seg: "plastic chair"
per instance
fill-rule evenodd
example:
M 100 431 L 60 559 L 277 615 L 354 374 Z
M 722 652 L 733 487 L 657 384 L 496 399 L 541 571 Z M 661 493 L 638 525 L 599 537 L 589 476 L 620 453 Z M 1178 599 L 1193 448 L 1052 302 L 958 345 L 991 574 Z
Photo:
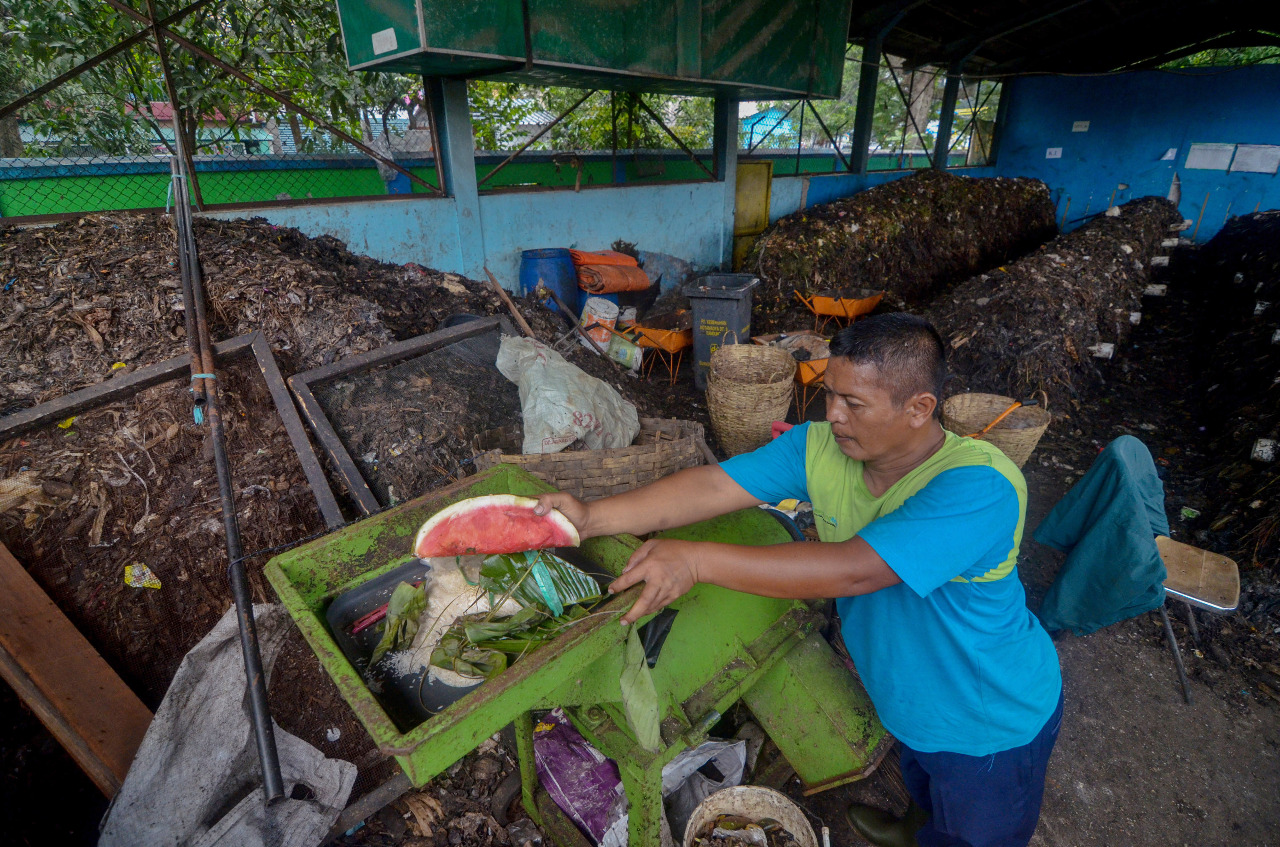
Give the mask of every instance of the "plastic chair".
M 1238 608 L 1240 588 L 1238 564 L 1228 557 L 1206 551 L 1161 535 L 1156 538 L 1157 547 L 1168 574 L 1164 584 L 1166 600 L 1159 608 L 1167 639 L 1174 657 L 1186 703 L 1191 704 L 1190 688 L 1182 656 L 1166 611 L 1167 599 L 1171 597 L 1184 603 L 1193 641 L 1198 647 L 1199 633 L 1195 618 L 1194 607 L 1218 614 L 1228 614 Z

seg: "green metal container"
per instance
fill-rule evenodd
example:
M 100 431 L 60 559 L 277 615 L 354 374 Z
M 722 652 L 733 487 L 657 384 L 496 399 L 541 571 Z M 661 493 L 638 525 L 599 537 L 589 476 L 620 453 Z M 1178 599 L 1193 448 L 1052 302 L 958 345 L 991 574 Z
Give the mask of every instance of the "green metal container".
M 376 4 L 336 0 L 350 68 L 457 77 L 480 77 L 537 84 L 661 92 L 709 96 L 719 91 L 750 100 L 803 96 L 827 98 L 839 96 L 851 6 L 840 0 L 737 0 L 609 0 L 494 0 L 485 4 L 452 0 L 388 0 Z
M 517 466 L 500 465 L 442 490 L 354 524 L 272 559 L 265 568 L 267 577 L 322 664 L 382 752 L 395 757 L 415 786 L 424 784 L 507 724 L 516 724 L 527 809 L 535 809 L 531 710 L 561 706 L 589 740 L 618 762 L 632 807 L 632 844 L 656 843 L 661 809 L 661 768 L 680 752 L 703 741 L 725 710 L 768 677 L 774 680 L 759 696 L 765 726 L 773 726 L 799 775 L 808 782 L 829 784 L 835 775 L 856 778 L 875 762 L 876 749 L 886 736 L 853 679 L 847 675 L 834 686 L 825 675 L 812 675 L 804 659 L 772 673 L 813 632 L 822 619 L 801 602 L 759 597 L 701 584 L 671 607 L 679 610 L 651 674 L 659 699 L 662 742 L 658 750 L 642 749 L 627 727 L 620 686 L 627 630 L 616 622 L 638 595 L 640 586 L 616 596 L 593 614 L 425 722 L 401 732 L 341 651 L 324 621 L 328 604 L 347 591 L 412 559 L 411 542 L 419 525 L 446 505 L 468 497 L 501 493 L 535 495 L 550 488 Z M 772 517 L 755 508 L 671 532 L 672 537 L 761 545 L 786 542 L 791 537 Z M 586 557 L 610 573 L 619 573 L 640 541 L 629 535 L 587 540 L 581 548 Z M 794 711 L 771 715 L 787 688 L 808 683 L 813 711 L 796 724 Z M 819 657 L 831 650 L 821 642 L 805 649 Z

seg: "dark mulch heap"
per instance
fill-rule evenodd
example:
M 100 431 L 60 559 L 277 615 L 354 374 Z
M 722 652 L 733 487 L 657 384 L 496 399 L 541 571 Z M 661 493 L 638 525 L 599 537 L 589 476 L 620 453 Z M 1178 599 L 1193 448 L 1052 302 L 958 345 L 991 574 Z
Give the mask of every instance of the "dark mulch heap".
M 1205 399 L 1204 423 L 1216 461 L 1205 473 L 1213 503 L 1203 518 L 1231 554 L 1243 561 L 1280 569 L 1280 459 L 1265 462 L 1250 457 L 1259 438 L 1280 441 L 1280 344 L 1274 340 L 1280 328 L 1280 212 L 1270 211 L 1233 218 L 1212 240 L 1186 257 L 1185 265 L 1202 313 L 1196 331 L 1198 374 L 1194 389 Z
M 794 297 L 797 289 L 808 295 L 821 290 L 848 291 L 865 288 L 888 290 L 888 305 L 915 304 L 937 292 L 942 286 L 998 265 L 1037 246 L 1057 233 L 1048 188 L 1039 180 L 998 178 L 976 179 L 933 171 L 922 171 L 844 199 L 806 209 L 780 219 L 759 238 L 744 265 L 744 270 L 758 273 L 762 281 L 754 294 L 753 332 L 759 334 L 797 329 L 812 325 L 814 316 Z
M 1162 252 L 1161 241 L 1177 235 L 1170 229 L 1182 220 L 1173 204 L 1162 198 L 1144 198 L 1126 203 L 1115 217 L 1099 216 L 1079 229 L 1052 240 L 1028 256 L 962 283 L 922 309 L 948 342 L 950 367 L 960 378 L 954 390 L 986 391 L 1021 398 L 1043 390 L 1054 408 L 1075 400 L 1080 392 L 1101 378 L 1100 361 L 1089 349 L 1102 343 L 1122 344 L 1132 330 L 1131 314 L 1140 311 L 1142 290 L 1149 281 L 1151 257 Z

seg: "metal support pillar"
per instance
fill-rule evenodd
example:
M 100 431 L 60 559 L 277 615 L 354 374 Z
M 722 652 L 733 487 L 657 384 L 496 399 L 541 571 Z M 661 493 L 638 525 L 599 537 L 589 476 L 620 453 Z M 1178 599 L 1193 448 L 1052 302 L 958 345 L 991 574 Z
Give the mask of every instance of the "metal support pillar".
M 938 170 L 946 170 L 949 157 L 954 116 L 961 79 L 962 64 L 958 62 L 949 66 L 944 91 L 932 167 Z
M 738 154 L 738 99 L 718 94 L 714 102 L 714 124 L 713 137 L 715 173 L 724 187 L 723 226 L 721 244 L 721 263 L 723 268 L 731 269 L 732 265 L 735 211 L 736 207 L 736 170 Z
M 463 274 L 471 278 L 482 279 L 484 274 L 485 252 L 480 213 L 473 133 L 465 80 L 435 80 L 432 84 L 432 101 L 440 119 L 436 123 L 440 144 L 437 161 L 442 182 L 455 203 L 458 243 L 458 264 Z
M 863 176 L 868 173 L 869 153 L 875 110 L 875 98 L 878 86 L 881 57 L 881 38 L 874 38 L 864 46 L 860 68 L 851 146 L 850 171 Z
M 1000 97 L 997 108 L 988 157 L 987 166 L 998 164 L 999 146 L 1006 127 L 1011 100 L 1017 85 L 1017 80 L 1006 80 L 1001 83 Z

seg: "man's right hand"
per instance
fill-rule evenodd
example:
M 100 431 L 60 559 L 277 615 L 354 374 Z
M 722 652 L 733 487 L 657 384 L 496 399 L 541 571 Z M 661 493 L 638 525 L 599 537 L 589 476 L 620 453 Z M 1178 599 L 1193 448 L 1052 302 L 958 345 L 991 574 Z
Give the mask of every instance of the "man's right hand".
M 540 516 L 548 514 L 552 509 L 557 510 L 574 525 L 583 540 L 594 536 L 590 529 L 590 504 L 582 501 L 572 495 L 562 492 L 543 493 L 537 497 L 538 503 L 533 512 Z

